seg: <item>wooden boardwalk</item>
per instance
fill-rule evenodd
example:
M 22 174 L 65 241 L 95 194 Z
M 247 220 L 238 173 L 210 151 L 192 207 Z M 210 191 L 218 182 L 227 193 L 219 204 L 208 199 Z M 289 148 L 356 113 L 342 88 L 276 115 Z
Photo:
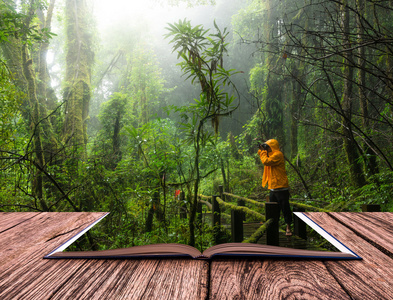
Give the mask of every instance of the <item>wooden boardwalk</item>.
M 43 257 L 97 219 L 105 213 L 0 213 L 0 299 L 341 299 L 393 299 L 393 213 L 374 213 L 306 213 L 309 217 L 363 258 L 363 260 L 333 261 L 278 259 L 220 259 L 209 261 L 186 259 L 115 260 L 62 259 L 43 259 Z

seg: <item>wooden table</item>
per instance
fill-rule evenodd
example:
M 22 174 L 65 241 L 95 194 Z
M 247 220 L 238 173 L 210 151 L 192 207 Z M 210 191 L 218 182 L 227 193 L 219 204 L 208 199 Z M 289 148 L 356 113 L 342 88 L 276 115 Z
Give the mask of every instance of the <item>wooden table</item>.
M 86 259 L 43 259 L 43 257 L 97 219 L 105 213 L 0 213 L 0 299 L 251 299 L 393 299 L 393 213 L 374 213 L 305 213 L 313 220 L 363 258 L 363 260 L 333 261 L 278 259 L 220 259 L 209 261 L 186 259 L 114 260 L 106 259 L 98 260 Z

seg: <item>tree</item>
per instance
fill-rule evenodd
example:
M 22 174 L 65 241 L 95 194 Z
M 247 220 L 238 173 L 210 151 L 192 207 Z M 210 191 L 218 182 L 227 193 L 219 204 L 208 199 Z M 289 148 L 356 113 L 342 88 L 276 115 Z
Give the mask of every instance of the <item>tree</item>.
M 354 66 L 352 50 L 350 49 L 351 45 L 349 8 L 345 0 L 340 6 L 341 17 L 342 19 L 343 45 L 344 49 L 343 54 L 344 61 L 343 62 L 343 78 L 344 84 L 342 96 L 342 120 L 343 126 L 342 126 L 344 137 L 343 141 L 345 153 L 348 160 L 350 175 L 354 186 L 361 187 L 365 184 L 365 179 L 358 153 L 358 146 L 353 134 L 352 125 L 352 120 L 354 96 L 353 90 L 354 72 Z
M 91 24 L 89 10 L 86 0 L 67 0 L 66 3 L 67 50 L 65 84 L 63 99 L 65 103 L 65 116 L 63 132 L 64 137 L 63 141 L 71 145 L 76 159 L 82 158 L 86 158 L 87 130 L 87 123 L 91 93 L 91 69 L 94 58 L 94 54 L 92 50 L 92 39 Z
M 365 132 L 368 132 L 370 127 L 371 121 L 370 123 L 369 104 L 367 99 L 366 64 L 367 59 L 366 54 L 366 47 L 359 47 L 357 57 L 357 63 L 359 67 L 357 77 L 358 95 L 361 110 L 362 120 L 362 127 Z M 358 13 L 355 15 L 356 19 L 357 36 L 357 40 L 359 44 L 363 44 L 365 40 L 365 24 L 364 20 L 366 19 L 365 2 L 364 0 L 356 0 L 356 6 L 358 9 Z M 364 151 L 365 155 L 364 156 L 366 168 L 366 173 L 370 172 L 373 176 L 379 172 L 375 154 L 367 143 L 364 143 Z
M 201 91 L 199 99 L 195 99 L 195 103 L 184 110 L 183 119 L 184 119 L 183 126 L 188 132 L 189 139 L 194 147 L 193 179 L 194 183 L 189 219 L 190 237 L 189 245 L 195 245 L 195 220 L 197 209 L 199 184 L 201 179 L 204 175 L 200 174 L 200 164 L 201 154 L 205 146 L 209 141 L 211 137 L 211 133 L 205 129 L 206 122 L 210 120 L 213 128 L 217 134 L 220 117 L 226 116 L 236 109 L 236 105 L 233 102 L 235 98 L 233 91 L 224 88 L 235 88 L 230 81 L 230 77 L 237 73 L 233 70 L 226 70 L 223 66 L 224 55 L 227 50 L 225 40 L 228 33 L 220 30 L 216 23 L 213 23 L 217 33 L 207 35 L 209 30 L 206 30 L 200 25 L 193 27 L 188 20 L 180 21 L 174 24 L 169 24 L 167 38 L 172 37 L 173 51 L 177 51 L 182 60 L 179 64 L 184 74 L 190 78 L 192 83 L 199 84 Z M 191 114 L 191 118 L 186 114 Z M 186 122 L 190 119 L 190 123 Z
M 359 187 L 366 183 L 365 175 L 377 172 L 379 164 L 383 163 L 388 169 L 392 170 L 390 151 L 385 147 L 392 125 L 391 118 L 386 116 L 392 104 L 389 95 L 392 81 L 388 71 L 392 50 L 390 46 L 391 33 L 389 19 L 391 5 L 387 2 L 383 4 L 370 1 L 314 1 L 304 4 L 300 1 L 282 1 L 274 6 L 269 6 L 269 2 L 262 4 L 253 0 L 247 9 L 242 11 L 237 20 L 241 30 L 238 30 L 245 43 L 258 45 L 261 57 L 262 70 L 277 70 L 263 77 L 266 87 L 263 91 L 271 100 L 276 94 L 270 95 L 268 91 L 269 85 L 284 78 L 286 83 L 276 87 L 281 92 L 287 93 L 288 82 L 292 82 L 293 94 L 290 104 L 291 117 L 297 109 L 299 129 L 291 131 L 292 148 L 292 157 L 298 143 L 300 153 L 304 153 L 315 166 L 326 165 L 325 174 L 333 174 L 331 168 L 335 168 L 337 157 L 346 161 L 347 176 L 353 179 L 352 186 Z M 260 34 L 260 27 L 272 29 Z M 266 110 L 266 121 L 272 115 Z M 261 18 L 267 15 L 275 18 Z M 310 174 L 323 170 L 319 168 Z M 310 136 L 316 137 L 310 141 Z M 294 141 L 304 139 L 299 143 Z M 334 173 L 342 171 L 335 169 Z
M 37 66 L 45 67 L 45 62 L 40 63 L 38 58 L 45 50 L 41 49 L 37 51 L 36 48 L 48 43 L 51 15 L 53 9 L 54 1 L 52 1 L 46 17 L 42 14 L 41 22 L 47 20 L 47 24 L 40 24 L 43 26 L 38 26 L 41 21 L 34 17 L 37 10 L 43 12 L 44 6 L 42 2 L 31 0 L 21 7 L 22 14 L 16 12 L 16 4 L 8 4 L 5 2 L 0 5 L 1 12 L 4 17 L 1 25 L 2 47 L 2 51 L 7 61 L 12 74 L 9 78 L 18 89 L 27 95 L 23 98 L 22 115 L 25 119 L 31 137 L 26 148 L 26 155 L 33 156 L 32 160 L 35 167 L 35 175 L 32 181 L 32 194 L 39 202 L 42 210 L 48 210 L 43 191 L 43 177 L 42 170 L 46 162 L 44 148 L 49 150 L 53 147 L 44 147 L 54 143 L 51 129 L 51 124 L 47 117 L 46 103 L 42 94 L 43 90 L 38 88 L 37 82 L 43 86 L 48 83 L 47 79 L 43 83 L 38 76 L 43 71 Z M 38 72 L 34 68 L 38 67 Z
M 127 87 L 127 91 L 131 98 L 132 111 L 139 126 L 147 123 L 151 119 L 154 114 L 158 112 L 159 100 L 164 101 L 161 97 L 164 91 L 164 81 L 161 75 L 161 70 L 157 67 L 158 63 L 153 51 L 149 50 L 145 44 L 136 48 L 133 52 L 130 59 L 130 71 L 127 80 L 128 82 Z
M 97 144 L 100 151 L 105 159 L 104 165 L 110 169 L 115 169 L 117 165 L 122 159 L 122 144 L 121 132 L 126 122 L 127 111 L 126 107 L 130 105 L 127 94 L 118 93 L 114 93 L 108 101 L 102 104 L 99 116 L 98 117 L 102 126 L 102 127 L 95 142 Z M 94 152 L 97 149 L 93 149 Z

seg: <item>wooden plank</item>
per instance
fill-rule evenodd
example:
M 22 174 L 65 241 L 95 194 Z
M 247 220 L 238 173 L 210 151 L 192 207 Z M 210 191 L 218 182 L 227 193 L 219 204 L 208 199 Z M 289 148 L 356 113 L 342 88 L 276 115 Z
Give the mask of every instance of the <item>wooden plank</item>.
M 40 213 L 34 212 L 0 212 L 0 234 L 15 226 L 30 219 L 38 215 Z
M 29 274 L 35 276 L 25 276 L 21 270 L 16 270 L 21 277 L 18 286 L 14 289 L 10 288 L 0 295 L 1 299 L 84 299 L 121 299 L 118 294 L 124 293 L 127 285 L 132 285 L 136 287 L 133 294 L 137 296 L 138 292 L 143 293 L 145 287 L 149 282 L 151 275 L 159 261 L 149 263 L 144 261 L 99 260 L 83 260 L 64 259 L 60 260 L 47 260 L 37 261 L 38 265 L 29 264 Z M 136 272 L 140 275 L 136 278 L 133 276 Z M 138 296 L 132 299 L 140 299 Z
M 77 227 L 82 228 L 89 224 L 100 215 L 88 214 L 75 215 L 74 213 L 66 215 L 50 213 L 46 216 L 30 220 L 18 228 L 19 231 L 25 231 L 21 238 L 26 240 L 26 249 L 22 251 L 23 242 L 12 238 L 12 244 L 5 248 L 11 250 L 14 244 L 17 255 L 11 251 L 6 251 L 6 259 L 12 257 L 11 262 L 5 266 L 1 262 L 0 269 L 0 299 L 142 299 L 207 299 L 208 262 L 190 259 L 172 260 L 66 260 L 43 259 L 42 257 L 74 235 Z M 16 235 L 17 229 L 16 227 L 6 233 L 12 236 Z
M 363 258 L 363 260 L 347 261 L 326 261 L 325 263 L 329 271 L 353 299 L 393 299 L 393 260 L 388 256 L 383 253 L 359 236 L 353 231 L 338 222 L 326 213 L 307 213 L 305 214 L 317 223 L 352 250 Z
M 295 260 L 270 260 L 232 260 L 212 261 L 211 266 L 210 299 L 341 299 L 350 299 L 350 298 L 326 269 L 322 261 Z
M 3 271 L 5 266 L 12 263 L 25 253 L 35 252 L 35 249 L 39 249 L 46 243 L 52 246 L 52 250 L 59 246 L 82 229 L 104 214 L 105 213 L 39 213 L 25 222 L 22 222 L 15 226 L 0 234 L 0 261 L 7 262 L 0 265 L 0 272 Z M 49 253 L 45 253 L 47 249 L 38 254 L 43 256 Z
M 70 279 L 61 286 L 53 297 L 53 299 L 121 299 L 125 298 L 134 299 L 141 299 L 146 288 L 159 263 L 159 260 L 86 260 L 85 265 L 74 273 Z
M 330 215 L 351 228 L 356 234 L 360 236 L 364 239 L 370 241 L 375 245 L 375 244 L 384 249 L 384 252 L 389 255 L 393 256 L 393 213 L 385 212 L 365 212 L 361 213 L 330 213 Z
M 205 299 L 207 295 L 207 289 L 206 282 L 208 266 L 207 268 L 207 262 L 194 260 L 163 260 L 154 259 L 150 260 L 90 260 L 72 276 L 72 279 L 66 282 L 53 297 L 53 299 L 161 299 Z
M 44 292 L 48 292 L 48 288 L 56 284 L 56 289 L 63 282 L 67 280 L 68 277 L 58 273 L 67 270 L 72 273 L 81 266 L 85 262 L 71 261 L 52 261 L 43 259 L 43 256 L 72 237 L 78 227 L 82 228 L 87 226 L 103 214 L 101 213 L 42 213 L 26 222 L 21 223 L 17 226 L 0 234 L 0 299 L 13 299 L 17 298 L 30 299 L 41 299 L 42 297 L 35 298 L 28 295 L 39 288 Z M 60 267 L 63 264 L 67 266 L 64 269 Z
M 92 222 L 104 214 L 105 213 L 35 213 L 32 215 L 29 213 L 15 213 L 14 223 L 13 221 L 11 217 L 10 223 L 14 225 L 9 225 L 7 230 L 3 231 L 0 235 L 0 242 L 6 241 L 11 244 L 15 245 L 21 243 L 25 246 L 30 244 L 34 244 L 38 241 L 48 239 L 53 239 L 54 236 L 61 235 L 71 231 L 77 232 L 81 227 Z M 0 247 L 4 245 L 4 243 L 0 243 Z
M 84 265 L 84 261 L 61 260 L 55 261 L 46 260 L 41 258 L 32 260 L 25 264 L 21 263 L 8 270 L 8 272 L 2 273 L 0 279 L 0 299 L 8 300 L 19 299 L 49 299 L 73 274 Z
M 30 262 L 27 266 L 14 270 L 13 276 L 18 278 L 17 283 L 15 279 L 11 280 L 9 285 L 0 286 L 0 299 L 7 299 L 105 299 L 205 299 L 207 295 L 207 287 L 206 283 L 208 266 L 206 262 L 195 260 L 92 260 L 82 260 L 63 259 L 59 260 L 45 260 Z
M 207 299 L 208 292 L 207 279 L 208 277 L 209 263 L 205 261 L 189 259 L 191 260 L 161 260 L 159 267 L 151 279 L 144 295 L 143 296 L 144 299 Z

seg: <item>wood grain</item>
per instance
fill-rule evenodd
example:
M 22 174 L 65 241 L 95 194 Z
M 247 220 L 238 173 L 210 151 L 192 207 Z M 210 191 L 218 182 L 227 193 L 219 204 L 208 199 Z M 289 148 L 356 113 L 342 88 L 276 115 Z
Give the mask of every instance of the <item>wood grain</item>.
M 52 299 L 128 299 L 141 299 L 145 289 L 149 282 L 152 275 L 155 271 L 159 263 L 158 260 L 143 261 L 131 260 L 126 261 L 122 260 L 87 260 L 83 266 L 73 274 L 67 282 L 60 287 Z
M 353 231 L 338 222 L 326 213 L 306 213 L 306 215 L 319 224 L 326 230 L 336 238 L 344 243 L 348 247 L 363 258 L 363 260 L 357 261 L 326 261 L 325 263 L 329 271 L 337 280 L 344 289 L 355 299 L 393 299 L 393 260 L 388 256 L 383 253 L 359 236 Z M 361 218 L 359 221 L 362 222 Z
M 208 292 L 207 288 L 208 268 L 208 262 L 199 260 L 189 259 L 191 260 L 161 260 L 159 266 L 150 281 L 143 298 L 146 299 L 206 299 Z
M 207 295 L 207 288 L 206 284 L 207 272 L 207 262 L 194 260 L 156 260 L 90 260 L 74 274 L 71 279 L 61 286 L 52 299 L 205 299 Z
M 210 298 L 213 299 L 350 299 L 333 277 L 329 274 L 324 265 L 321 261 L 296 260 L 225 260 L 221 261 L 213 261 L 211 267 L 211 289 Z
M 210 262 L 190 259 L 157 259 L 143 260 L 43 259 L 43 256 L 53 250 L 100 217 L 103 213 L 17 213 L 14 217 L 7 213 L 0 213 L 0 299 L 208 299 L 383 299 L 393 299 L 393 260 L 375 247 L 377 243 L 392 252 L 393 230 L 392 214 L 380 213 L 355 214 L 349 213 L 307 213 L 308 216 L 362 257 L 363 261 L 332 261 L 268 259 L 264 260 L 230 259 L 214 260 Z M 374 242 L 367 242 L 366 237 Z
M 42 288 L 41 283 L 51 283 L 51 277 L 54 282 L 63 280 L 60 275 L 57 279 L 55 275 L 59 265 L 66 264 L 68 269 L 72 266 L 79 268 L 78 262 L 66 261 L 52 263 L 42 258 L 48 253 L 65 242 L 77 232 L 76 228 L 84 228 L 100 217 L 103 213 L 38 213 L 27 221 L 21 222 L 5 231 L 0 234 L 0 299 L 33 299 L 31 298 L 22 296 L 29 292 L 34 291 L 37 287 Z M 48 291 L 44 287 L 43 291 Z M 16 217 L 20 217 L 19 213 Z
M 49 299 L 72 275 L 75 271 L 82 267 L 85 262 L 65 260 L 54 262 L 40 258 L 29 261 L 25 264 L 22 263 L 14 266 L 14 268 L 8 270 L 8 272 L 2 274 L 0 280 L 0 299 Z
M 379 247 L 384 249 L 384 253 L 388 253 L 392 258 L 393 254 L 393 213 L 378 212 L 358 213 L 354 213 L 348 212 L 346 213 L 330 213 L 331 216 L 336 219 L 343 223 L 347 226 L 359 236 L 366 240 L 371 241 L 374 245 L 378 245 Z
M 45 255 L 66 241 L 76 233 L 100 217 L 102 213 L 44 213 L 36 215 L 25 222 L 20 222 L 15 226 L 0 234 L 0 254 L 2 258 L 0 262 L 0 299 L 119 299 L 207 299 L 207 291 L 208 265 L 207 261 L 193 260 L 116 260 L 42 259 Z M 7 245 L 2 243 L 8 241 Z
M 12 212 L 6 213 L 2 212 L 1 214 L 0 212 L 0 233 L 2 233 L 25 221 L 38 215 L 38 213 L 30 212 L 25 212 L 27 213 L 21 212 Z
M 105 213 L 38 213 L 24 222 L 19 222 L 17 226 L 13 226 L 6 231 L 0 234 L 0 262 L 0 272 L 4 271 L 5 267 L 10 264 L 17 264 L 20 256 L 29 256 L 32 252 L 42 257 L 65 242 L 83 228 L 84 228 L 103 215 Z M 18 218 L 20 217 L 18 212 Z

